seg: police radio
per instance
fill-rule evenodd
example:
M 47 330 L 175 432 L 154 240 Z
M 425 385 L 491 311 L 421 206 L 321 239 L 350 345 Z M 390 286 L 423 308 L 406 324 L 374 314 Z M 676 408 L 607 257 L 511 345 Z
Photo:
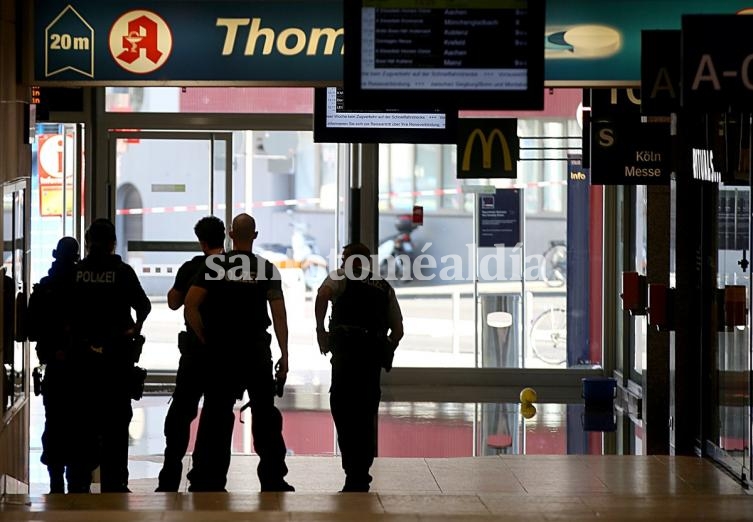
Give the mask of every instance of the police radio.
M 135 365 L 131 368 L 130 381 L 130 398 L 139 401 L 143 396 L 145 389 L 145 385 L 147 374 L 147 370 Z
M 281 374 L 280 369 L 280 362 L 278 361 L 275 366 L 275 392 L 278 397 L 282 397 L 283 396 L 285 381 L 286 383 L 286 375 Z
M 32 372 L 33 384 L 33 391 L 35 396 L 40 396 L 43 392 L 43 386 L 45 367 L 41 365 L 34 368 Z

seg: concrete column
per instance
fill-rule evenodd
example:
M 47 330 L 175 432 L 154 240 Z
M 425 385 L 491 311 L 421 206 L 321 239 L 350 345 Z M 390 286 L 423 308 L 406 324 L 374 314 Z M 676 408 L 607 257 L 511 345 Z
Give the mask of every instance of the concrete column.
M 669 454 L 669 332 L 649 327 L 647 338 L 646 366 L 643 372 L 643 397 L 645 429 L 645 449 L 647 454 Z M 647 186 L 647 264 L 646 275 L 648 284 L 661 284 L 669 286 L 670 208 L 670 191 L 668 186 Z
M 379 150 L 377 144 L 362 144 L 361 149 L 361 169 L 360 214 L 361 218 L 360 225 L 360 242 L 368 246 L 371 251 L 376 253 L 379 235 L 378 228 L 378 213 L 379 167 L 378 156 Z
M 30 93 L 28 82 L 25 82 L 19 58 L 22 49 L 17 46 L 17 35 L 21 29 L 21 13 L 17 11 L 18 3 L 12 0 L 0 0 L 0 129 L 0 182 L 30 175 L 31 149 L 28 140 L 28 127 L 25 123 L 25 115 L 28 114 Z
M 86 200 L 88 205 L 86 220 L 87 227 L 94 219 L 105 217 L 104 218 L 114 219 L 115 205 L 115 172 L 110 172 L 108 134 L 106 126 L 101 124 L 105 111 L 105 87 L 96 87 L 88 89 L 88 94 L 85 98 L 85 102 L 88 103 L 87 112 L 90 116 L 88 132 L 86 133 L 87 143 L 87 162 L 86 166 L 87 182 L 87 196 Z
M 703 438 L 702 419 L 708 417 L 711 394 L 702 372 L 704 354 L 714 353 L 716 343 L 715 290 L 716 284 L 716 200 L 719 189 L 713 184 L 688 179 L 691 173 L 685 173 L 685 179 L 678 180 L 673 205 L 674 224 L 675 230 L 673 241 L 676 279 L 675 314 L 676 329 L 670 347 L 670 370 L 671 374 L 670 393 L 670 437 L 671 453 L 678 455 L 695 455 L 700 447 Z
M 606 239 L 604 243 L 603 266 L 603 298 L 604 302 L 603 335 L 603 358 L 602 365 L 606 375 L 611 376 L 617 367 L 616 355 L 618 351 L 617 347 L 621 340 L 619 336 L 618 314 L 622 313 L 621 308 L 620 291 L 621 264 L 618 258 L 618 246 L 620 239 L 620 213 L 617 186 L 604 186 L 604 227 L 603 234 Z
M 30 176 L 31 150 L 28 140 L 28 123 L 23 116 L 28 114 L 30 91 L 22 65 L 27 37 L 17 41 L 17 35 L 26 33 L 21 23 L 24 18 L 20 9 L 29 9 L 30 2 L 18 2 L 14 0 L 0 0 L 0 183 L 24 176 Z M 0 423 L 0 497 L 5 493 L 24 493 L 28 492 L 29 408 L 28 397 L 13 414 Z M 12 345 L 0 347 L 0 360 L 3 360 L 3 349 L 14 349 Z M 5 378 L 0 380 L 0 397 L 4 396 L 3 386 Z M 0 332 L 5 328 L 0 314 Z M 26 372 L 27 382 L 31 374 L 27 365 Z

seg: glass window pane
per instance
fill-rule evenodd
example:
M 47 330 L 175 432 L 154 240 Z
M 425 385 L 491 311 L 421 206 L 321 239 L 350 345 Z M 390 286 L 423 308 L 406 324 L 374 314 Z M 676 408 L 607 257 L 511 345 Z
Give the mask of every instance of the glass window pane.
M 441 146 L 437 145 L 417 144 L 416 148 L 415 171 L 415 179 L 417 195 L 415 204 L 423 206 L 425 211 L 434 211 L 439 208 L 437 191 L 441 185 L 442 175 L 441 169 L 442 163 Z
M 416 145 L 410 144 L 389 144 L 390 151 L 388 161 L 390 176 L 390 180 L 391 194 L 390 199 L 391 203 L 390 208 L 397 210 L 406 211 L 412 209 L 414 202 L 415 179 L 414 174 L 416 162 Z
M 115 222 L 117 238 L 116 252 L 133 267 L 153 305 L 153 310 L 145 324 L 143 332 L 147 340 L 139 364 L 147 369 L 176 370 L 179 354 L 176 346 L 176 333 L 183 329 L 183 313 L 171 312 L 166 305 L 166 296 L 182 263 L 200 250 L 192 228 L 200 218 L 212 213 L 210 205 L 210 173 L 223 163 L 212 157 L 212 139 L 145 139 L 133 137 L 116 139 L 116 213 Z M 193 251 L 176 250 L 164 251 L 155 244 L 181 242 Z M 221 203 L 224 208 L 224 185 L 214 184 L 215 211 Z M 221 210 L 218 217 L 225 218 Z
M 107 87 L 105 103 L 107 112 L 200 113 L 273 114 L 311 114 L 313 110 L 313 88 L 251 87 Z

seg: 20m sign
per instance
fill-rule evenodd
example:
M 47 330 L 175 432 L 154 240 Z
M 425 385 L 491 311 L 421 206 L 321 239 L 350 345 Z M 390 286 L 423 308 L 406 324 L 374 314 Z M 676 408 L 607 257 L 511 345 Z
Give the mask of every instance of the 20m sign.
M 60 13 L 45 29 L 45 77 L 53 77 L 65 71 L 73 71 L 89 78 L 94 78 L 94 29 L 78 12 L 74 7 L 68 4 Z

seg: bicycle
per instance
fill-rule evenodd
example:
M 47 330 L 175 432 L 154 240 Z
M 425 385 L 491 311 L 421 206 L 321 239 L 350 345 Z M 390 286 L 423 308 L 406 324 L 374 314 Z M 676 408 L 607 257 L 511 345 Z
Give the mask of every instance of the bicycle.
M 554 287 L 558 287 L 564 285 L 567 279 L 567 252 L 565 240 L 552 240 L 549 247 L 544 254 L 544 269 L 543 273 L 544 279 L 549 286 Z
M 529 339 L 532 351 L 534 355 L 544 362 L 554 365 L 560 365 L 566 362 L 567 358 L 567 314 L 565 309 L 552 307 L 538 315 L 531 325 Z

